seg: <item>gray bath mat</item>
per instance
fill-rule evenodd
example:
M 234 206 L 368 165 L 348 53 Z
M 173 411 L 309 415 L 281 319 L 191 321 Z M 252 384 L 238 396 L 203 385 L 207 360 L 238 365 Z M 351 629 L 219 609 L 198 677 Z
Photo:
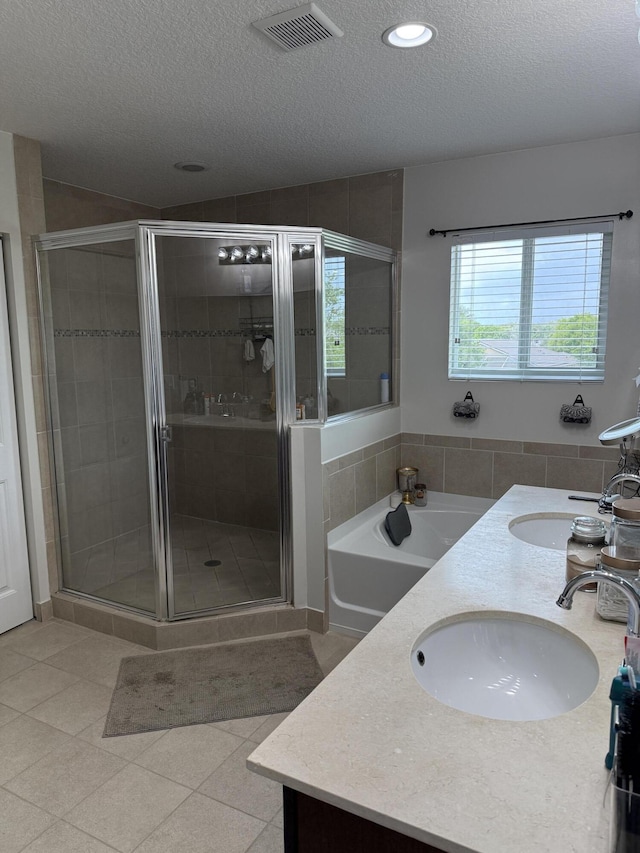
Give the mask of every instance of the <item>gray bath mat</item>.
M 121 663 L 104 730 L 103 737 L 137 733 L 202 723 L 289 711 L 295 708 L 324 677 L 307 635 L 298 636 L 230 644 L 205 648 L 193 648 L 124 658 Z

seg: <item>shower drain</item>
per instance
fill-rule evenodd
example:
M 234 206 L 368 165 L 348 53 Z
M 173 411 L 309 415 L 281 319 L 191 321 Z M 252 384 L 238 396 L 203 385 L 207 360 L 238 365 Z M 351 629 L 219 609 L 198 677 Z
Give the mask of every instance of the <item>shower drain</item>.
M 208 567 L 216 567 L 222 565 L 222 561 L 213 559 L 204 562 L 204 565 Z

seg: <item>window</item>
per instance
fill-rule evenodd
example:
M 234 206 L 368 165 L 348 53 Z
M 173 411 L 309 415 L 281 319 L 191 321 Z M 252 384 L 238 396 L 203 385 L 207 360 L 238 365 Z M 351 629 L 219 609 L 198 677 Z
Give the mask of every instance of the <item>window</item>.
M 591 381 L 603 380 L 608 294 L 613 222 L 529 229 L 456 236 L 452 247 L 449 346 L 449 378 Z
M 324 293 L 325 315 L 325 358 L 326 372 L 328 376 L 345 376 L 346 370 L 345 339 L 346 332 L 345 325 L 345 256 L 325 256 L 324 263 Z

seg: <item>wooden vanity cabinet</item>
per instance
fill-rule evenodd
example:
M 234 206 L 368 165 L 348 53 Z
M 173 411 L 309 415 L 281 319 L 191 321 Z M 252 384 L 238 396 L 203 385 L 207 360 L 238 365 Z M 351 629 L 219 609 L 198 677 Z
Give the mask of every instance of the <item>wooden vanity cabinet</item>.
M 417 840 L 304 794 L 284 786 L 283 791 L 284 817 L 284 853 L 444 853 L 441 849 Z

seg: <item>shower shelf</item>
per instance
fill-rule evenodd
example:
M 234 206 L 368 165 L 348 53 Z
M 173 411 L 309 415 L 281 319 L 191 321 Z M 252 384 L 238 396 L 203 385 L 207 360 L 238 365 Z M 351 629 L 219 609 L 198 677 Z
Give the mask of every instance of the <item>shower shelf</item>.
M 240 328 L 244 334 L 253 336 L 255 338 L 260 338 L 264 339 L 267 335 L 273 336 L 273 317 L 257 317 L 244 319 L 240 319 Z

